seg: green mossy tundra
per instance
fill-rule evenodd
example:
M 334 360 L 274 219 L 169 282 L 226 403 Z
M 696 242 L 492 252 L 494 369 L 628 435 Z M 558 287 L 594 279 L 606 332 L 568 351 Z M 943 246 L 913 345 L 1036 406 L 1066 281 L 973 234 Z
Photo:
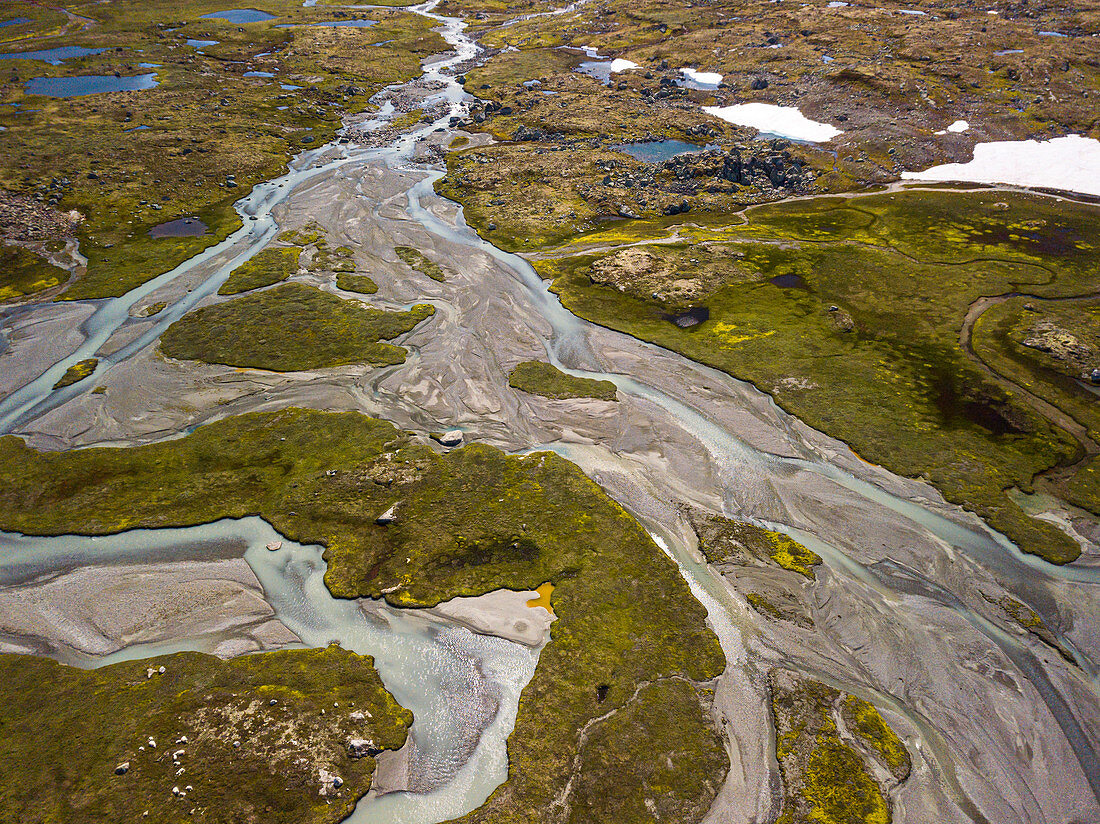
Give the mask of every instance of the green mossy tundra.
M 406 350 L 394 345 L 380 342 L 406 333 L 434 314 L 434 307 L 420 303 L 405 313 L 363 307 L 358 301 L 346 300 L 305 284 L 291 283 L 196 310 L 171 325 L 161 338 L 161 349 L 167 357 L 236 366 L 287 372 L 322 368 L 360 362 L 376 365 L 390 365 L 404 362 Z
M 571 376 L 548 363 L 535 361 L 529 361 L 518 364 L 509 375 L 509 385 L 522 391 L 554 399 L 589 398 L 610 401 L 616 400 L 617 389 L 614 383 L 608 380 L 598 380 Z
M 292 540 L 325 545 L 328 589 L 337 597 L 383 597 L 399 607 L 429 606 L 458 595 L 477 595 L 503 587 L 524 591 L 553 582 L 552 606 L 557 618 L 532 680 L 522 693 L 515 728 L 508 741 L 509 779 L 463 822 L 541 821 L 560 799 L 574 820 L 634 824 L 652 820 L 645 808 L 614 809 L 608 793 L 632 793 L 640 783 L 659 776 L 661 796 L 690 823 L 709 807 L 729 763 L 709 717 L 707 684 L 724 670 L 724 656 L 700 606 L 675 567 L 640 525 L 572 464 L 549 452 L 516 457 L 476 444 L 441 455 L 385 423 L 353 413 L 334 414 L 290 409 L 224 419 L 179 439 L 128 449 L 95 448 L 59 453 L 36 453 L 14 437 L 0 438 L 0 528 L 34 534 L 111 533 L 134 527 L 180 526 L 258 514 Z M 616 761 L 584 748 L 581 732 L 625 745 L 640 733 L 628 719 L 640 713 L 649 719 L 644 750 L 630 752 L 631 772 L 623 774 Z M 398 520 L 384 527 L 374 519 L 395 505 Z M 655 693 L 642 687 L 665 682 Z M 662 712 L 647 711 L 656 700 Z
M 75 824 L 111 821 L 175 822 L 192 820 L 231 823 L 272 820 L 294 824 L 335 824 L 352 811 L 355 801 L 368 791 L 375 766 L 373 757 L 351 758 L 346 743 L 353 738 L 371 739 L 379 750 L 401 748 L 413 717 L 385 690 L 370 658 L 331 647 L 317 650 L 290 650 L 248 655 L 228 661 L 197 653 L 183 653 L 83 670 L 33 656 L 0 654 L 0 821 L 14 823 L 59 821 Z

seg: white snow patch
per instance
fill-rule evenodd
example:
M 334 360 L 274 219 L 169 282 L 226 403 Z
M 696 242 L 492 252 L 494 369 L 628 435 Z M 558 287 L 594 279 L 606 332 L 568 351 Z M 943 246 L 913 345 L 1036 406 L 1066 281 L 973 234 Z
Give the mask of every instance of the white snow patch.
M 796 107 L 786 107 L 763 103 L 748 103 L 719 107 L 704 107 L 703 111 L 732 124 L 751 127 L 763 132 L 794 140 L 810 142 L 824 142 L 844 133 L 832 125 L 807 119 Z
M 635 69 L 639 68 L 639 65 L 632 61 L 621 58 L 617 58 L 611 61 L 610 70 L 611 73 L 616 73 L 631 69 Z
M 948 133 L 961 133 L 969 130 L 969 123 L 964 120 L 957 120 L 943 130 L 939 130 L 934 133 L 937 135 L 944 135 Z
M 704 72 L 691 68 L 681 68 L 681 73 L 691 80 L 703 85 L 716 86 L 722 81 L 723 75 L 718 73 L 710 72 Z
M 967 163 L 939 165 L 920 172 L 904 172 L 901 177 L 907 180 L 943 182 L 952 181 L 1011 185 L 1025 187 L 1041 187 L 1100 196 L 1100 141 L 1078 135 L 1069 135 L 1047 141 L 1004 141 L 977 144 L 974 149 L 974 159 Z

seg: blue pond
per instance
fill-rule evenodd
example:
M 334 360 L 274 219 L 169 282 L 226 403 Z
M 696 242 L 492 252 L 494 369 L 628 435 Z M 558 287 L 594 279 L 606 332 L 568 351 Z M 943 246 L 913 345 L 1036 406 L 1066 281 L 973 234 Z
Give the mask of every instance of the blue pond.
M 280 88 L 285 91 L 293 91 L 298 90 L 302 88 L 302 86 L 295 85 L 291 84 L 280 84 Z
M 201 48 L 216 45 L 220 43 L 220 41 L 210 40 L 205 40 L 189 39 L 185 41 L 187 45 L 197 48 Z
M 23 17 L 17 17 L 6 20 L 0 22 L 0 28 L 6 27 L 8 26 L 22 24 L 31 22 L 29 18 Z
M 204 19 L 223 19 L 231 23 L 240 24 L 264 21 L 274 19 L 276 16 L 265 12 L 253 9 L 232 9 L 206 14 L 199 16 Z
M 274 73 L 265 71 L 248 71 L 243 74 L 244 77 L 251 77 L 272 78 L 275 76 Z
M 55 65 L 60 65 L 62 61 L 73 58 L 99 54 L 107 50 L 107 48 L 97 48 L 93 49 L 73 46 L 66 46 L 46 50 L 6 53 L 0 55 L 0 59 L 16 59 L 39 60 Z
M 660 163 L 681 154 L 702 152 L 705 147 L 677 140 L 654 141 L 613 145 L 612 150 L 622 152 L 646 163 Z
M 24 86 L 27 93 L 59 98 L 111 92 L 145 90 L 158 86 L 155 73 L 132 76 L 115 77 L 111 75 L 95 75 L 64 77 L 40 77 L 29 80 Z

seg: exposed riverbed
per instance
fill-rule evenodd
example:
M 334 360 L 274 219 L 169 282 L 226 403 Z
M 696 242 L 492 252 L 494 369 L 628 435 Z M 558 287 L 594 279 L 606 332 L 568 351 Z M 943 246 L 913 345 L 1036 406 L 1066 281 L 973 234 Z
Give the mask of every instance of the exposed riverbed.
M 0 356 L 0 373 L 30 376 L 49 366 L 0 401 L 0 430 L 25 434 L 35 445 L 57 447 L 155 441 L 224 415 L 293 404 L 363 411 L 420 433 L 451 429 L 511 451 L 554 449 L 577 463 L 658 536 L 708 610 L 730 662 L 715 703 L 734 765 L 710 820 L 764 820 L 778 808 L 764 674 L 773 666 L 786 666 L 865 697 L 880 707 L 913 753 L 914 774 L 897 794 L 895 821 L 1062 821 L 1100 817 L 1100 703 L 1094 650 L 1100 647 L 1100 588 L 1095 525 L 1076 515 L 1075 526 L 1086 545 L 1082 561 L 1061 569 L 1024 554 L 926 485 L 864 463 L 845 446 L 789 417 L 753 387 L 655 347 L 580 320 L 565 310 L 523 258 L 502 252 L 472 233 L 454 204 L 435 196 L 428 147 L 449 145 L 448 118 L 463 112 L 468 98 L 450 74 L 477 54 L 458 22 L 438 17 L 456 53 L 426 62 L 424 77 L 401 90 L 422 107 L 441 106 L 441 117 L 383 149 L 337 143 L 301 154 L 285 177 L 257 187 L 237 205 L 246 225 L 226 240 L 121 298 L 87 303 L 79 337 L 61 338 L 83 314 L 46 305 L 8 311 L 3 326 L 27 331 Z M 378 306 L 432 302 L 437 315 L 399 341 L 411 352 L 405 364 L 381 369 L 346 367 L 307 373 L 276 374 L 164 361 L 154 347 L 165 327 L 197 305 L 211 301 L 231 270 L 264 246 L 280 229 L 320 222 L 333 245 L 348 244 L 379 286 Z M 534 654 L 510 642 L 437 627 L 411 636 L 446 636 L 480 664 L 484 691 L 500 702 L 475 750 L 456 748 L 471 757 L 440 765 L 425 784 L 361 805 L 353 821 L 439 821 L 472 808 L 502 779 L 503 739 L 511 727 L 523 669 L 497 647 L 534 665 Z M 703 564 L 682 504 L 784 530 L 825 558 L 816 582 L 801 589 L 814 628 L 766 620 L 749 608 L 737 585 Z M 316 549 L 289 544 L 270 554 L 257 541 L 274 539 L 265 523 L 248 521 L 218 528 L 250 531 L 244 556 L 278 619 L 307 644 L 341 643 L 386 658 L 358 635 L 375 631 L 356 604 L 326 604 Z M 530 359 L 549 359 L 572 374 L 615 381 L 621 401 L 549 400 L 509 388 L 511 367 Z M 456 749 L 446 729 L 431 729 L 432 703 L 455 686 L 410 684 L 407 661 L 397 655 L 377 662 L 387 688 L 416 715 L 418 746 Z M 1068 653 L 1070 660 L 1008 619 L 996 603 L 1008 594 L 1034 609 Z M 392 252 L 395 245 L 414 246 L 449 269 L 445 283 L 410 275 Z M 101 358 L 93 377 L 59 391 L 50 389 L 71 364 L 93 356 Z M 158 300 L 168 306 L 151 319 L 132 318 L 131 310 Z M 47 356 L 36 344 L 43 334 L 56 337 Z M 153 654 L 140 644 L 114 654 Z M 84 556 L 65 568 L 93 564 Z

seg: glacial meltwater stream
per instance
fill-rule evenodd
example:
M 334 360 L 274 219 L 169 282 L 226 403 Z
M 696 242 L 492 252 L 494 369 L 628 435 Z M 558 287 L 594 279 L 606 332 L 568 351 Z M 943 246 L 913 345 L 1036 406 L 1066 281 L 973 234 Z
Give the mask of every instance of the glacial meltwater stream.
M 1100 569 L 1083 565 L 1057 567 L 1020 552 L 1010 541 L 938 501 L 930 489 L 926 506 L 872 481 L 890 477 L 877 468 L 863 477 L 818 455 L 778 456 L 752 446 L 736 435 L 705 402 L 660 386 L 656 376 L 617 373 L 608 367 L 608 341 L 644 366 L 647 354 L 675 363 L 740 396 L 760 397 L 751 387 L 634 339 L 600 329 L 568 312 L 524 258 L 497 249 L 468 228 L 459 212 L 452 225 L 440 214 L 433 185 L 444 173 L 411 161 L 418 143 L 466 112 L 470 99 L 453 75 L 479 52 L 460 21 L 434 14 L 434 1 L 411 9 L 438 21 L 454 53 L 426 61 L 421 82 L 440 86 L 432 101 L 445 104 L 445 114 L 382 149 L 335 143 L 300 154 L 284 177 L 258 186 L 236 206 L 245 225 L 220 243 L 119 298 L 98 301 L 82 328 L 85 338 L 76 350 L 0 401 L 0 432 L 21 432 L 31 422 L 91 390 L 92 378 L 55 391 L 51 388 L 73 364 L 96 355 L 98 376 L 154 344 L 167 327 L 218 290 L 233 269 L 263 248 L 278 232 L 272 209 L 287 202 L 302 185 L 335 172 L 375 164 L 416 178 L 406 194 L 405 216 L 446 246 L 489 257 L 510 275 L 526 309 L 550 330 L 543 338 L 550 361 L 571 374 L 614 381 L 619 391 L 700 445 L 722 480 L 721 502 L 727 515 L 739 515 L 738 482 L 744 476 L 775 479 L 775 484 L 827 491 L 855 518 L 889 518 L 941 548 L 951 565 L 932 558 L 919 572 L 888 558 L 865 564 L 831 539 L 845 528 L 841 523 L 762 523 L 787 532 L 826 559 L 822 578 L 853 583 L 896 621 L 917 622 L 925 604 L 933 603 L 953 612 L 975 634 L 1012 661 L 1019 676 L 1031 684 L 1068 743 L 1093 794 L 1100 799 L 1100 767 L 1093 736 L 1028 643 L 976 614 L 954 590 L 963 584 L 947 575 L 953 565 L 1021 598 L 1045 619 L 1055 619 L 1068 601 L 1086 604 L 1083 614 L 1100 612 Z M 435 623 L 408 611 L 332 599 L 324 586 L 320 550 L 281 539 L 262 519 L 252 518 L 175 530 L 138 530 L 104 538 L 0 536 L 0 583 L 16 583 L 72 567 L 163 558 L 185 559 L 195 544 L 235 540 L 247 543 L 246 556 L 278 618 L 311 647 L 338 641 L 349 649 L 373 655 L 386 687 L 415 715 L 412 737 L 420 759 L 433 766 L 434 787 L 426 792 L 402 792 L 364 798 L 350 821 L 429 824 L 458 816 L 478 806 L 507 775 L 505 743 L 514 723 L 520 691 L 530 679 L 539 653 L 514 643 Z M 638 512 L 705 606 L 732 668 L 740 666 L 748 654 L 738 621 L 739 595 L 670 528 Z M 851 688 L 878 695 L 911 723 L 940 781 L 969 820 L 987 821 L 955 775 L 953 755 L 928 707 L 905 701 L 905 688 L 870 687 L 874 667 L 862 663 L 859 649 L 849 657 L 862 679 Z M 130 322 L 129 310 L 160 288 L 203 272 L 202 282 L 155 316 L 137 336 L 109 355 L 96 354 L 108 339 Z M 496 707 L 473 750 L 463 735 L 475 710 L 457 698 L 463 695 L 490 696 Z M 592 473 L 609 449 L 558 443 L 524 446 L 557 450 Z M 1090 706 L 1097 706 L 1097 664 L 1090 650 L 1077 649 L 1063 633 L 1060 638 L 1088 677 Z M 145 657 L 170 650 L 159 645 L 130 647 L 95 664 L 126 657 Z M 617 456 L 623 473 L 637 472 L 639 487 L 647 482 L 626 457 Z M 790 662 L 815 675 L 819 666 L 808 657 Z M 772 406 L 769 415 L 783 427 L 793 429 L 788 417 Z M 375 117 L 379 126 L 397 113 L 386 104 Z M 271 539 L 284 542 L 276 553 L 263 549 Z M 943 581 L 929 579 L 930 569 L 945 569 Z M 199 641 L 183 639 L 170 649 L 188 648 Z

